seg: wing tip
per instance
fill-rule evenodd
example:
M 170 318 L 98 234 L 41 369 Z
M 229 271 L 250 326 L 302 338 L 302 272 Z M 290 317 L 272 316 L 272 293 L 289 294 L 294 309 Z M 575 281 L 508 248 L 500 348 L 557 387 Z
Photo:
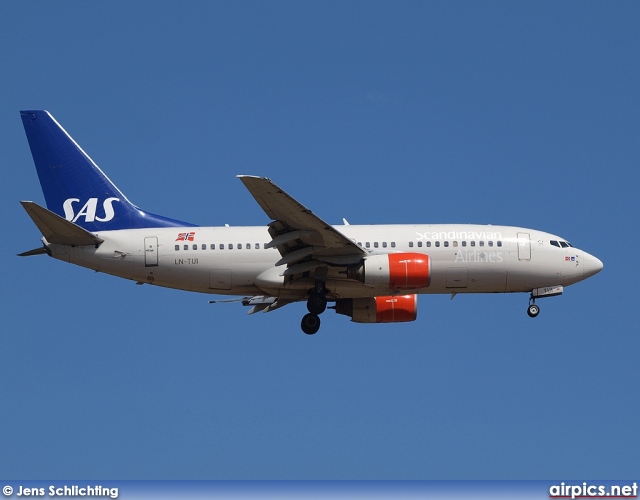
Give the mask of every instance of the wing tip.
M 240 174 L 235 176 L 241 180 L 247 179 L 250 180 L 250 179 L 257 180 L 262 180 L 271 182 L 270 178 L 258 176 L 245 174 Z

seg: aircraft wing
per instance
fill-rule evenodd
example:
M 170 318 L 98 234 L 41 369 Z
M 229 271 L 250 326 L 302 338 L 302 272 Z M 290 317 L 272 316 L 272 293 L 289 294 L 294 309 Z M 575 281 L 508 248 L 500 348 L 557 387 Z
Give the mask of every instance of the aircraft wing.
M 269 232 L 272 238 L 267 247 L 276 247 L 282 256 L 275 266 L 287 264 L 288 268 L 285 275 L 309 271 L 327 264 L 334 265 L 346 265 L 359 262 L 367 253 L 363 248 L 317 216 L 267 178 L 244 175 L 240 175 L 240 179 L 267 215 L 273 220 L 269 225 Z

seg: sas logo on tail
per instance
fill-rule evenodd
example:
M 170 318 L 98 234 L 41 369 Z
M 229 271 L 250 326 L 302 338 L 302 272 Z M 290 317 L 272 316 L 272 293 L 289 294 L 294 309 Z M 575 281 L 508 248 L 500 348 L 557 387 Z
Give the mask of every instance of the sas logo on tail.
M 66 220 L 75 223 L 79 218 L 83 216 L 86 223 L 97 221 L 100 222 L 107 222 L 112 220 L 115 214 L 114 209 L 112 204 L 121 200 L 115 197 L 111 197 L 104 200 L 102 207 L 104 215 L 103 218 L 97 215 L 98 198 L 90 198 L 79 211 L 75 214 L 74 203 L 79 203 L 81 199 L 75 198 L 70 198 L 64 201 L 63 208 Z

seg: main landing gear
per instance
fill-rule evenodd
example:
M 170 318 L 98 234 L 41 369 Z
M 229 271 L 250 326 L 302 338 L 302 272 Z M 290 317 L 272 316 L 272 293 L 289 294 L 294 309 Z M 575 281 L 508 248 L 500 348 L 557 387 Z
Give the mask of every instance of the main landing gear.
M 537 317 L 540 311 L 540 307 L 535 304 L 535 298 L 533 297 L 533 293 L 532 293 L 529 300 L 529 307 L 528 305 L 527 313 L 529 317 L 533 318 Z
M 322 282 L 316 282 L 315 288 L 309 292 L 309 297 L 307 301 L 307 308 L 309 312 L 302 318 L 301 327 L 302 330 L 305 334 L 310 335 L 316 334 L 320 327 L 320 321 L 319 314 L 322 314 L 326 309 L 327 305 L 326 290 Z
M 320 326 L 320 318 L 317 314 L 309 313 L 302 318 L 301 327 L 303 332 L 308 335 L 313 335 L 319 330 Z

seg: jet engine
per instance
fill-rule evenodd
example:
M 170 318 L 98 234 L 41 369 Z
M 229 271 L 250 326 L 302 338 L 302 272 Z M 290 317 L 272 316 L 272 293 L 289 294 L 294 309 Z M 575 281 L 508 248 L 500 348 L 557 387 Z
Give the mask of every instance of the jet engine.
M 429 256 L 425 254 L 413 253 L 393 253 L 389 254 L 372 255 L 365 258 L 362 264 L 349 270 L 348 274 L 349 278 L 358 280 L 368 285 L 386 287 L 397 290 L 419 289 L 428 287 L 431 279 L 431 265 Z
M 344 299 L 340 299 L 336 301 L 335 309 L 338 314 L 346 315 L 351 317 L 353 322 L 360 323 L 380 323 L 407 322 L 416 320 L 417 316 L 417 295 L 413 294 L 411 295 L 397 296 L 383 296 L 366 298 Z

